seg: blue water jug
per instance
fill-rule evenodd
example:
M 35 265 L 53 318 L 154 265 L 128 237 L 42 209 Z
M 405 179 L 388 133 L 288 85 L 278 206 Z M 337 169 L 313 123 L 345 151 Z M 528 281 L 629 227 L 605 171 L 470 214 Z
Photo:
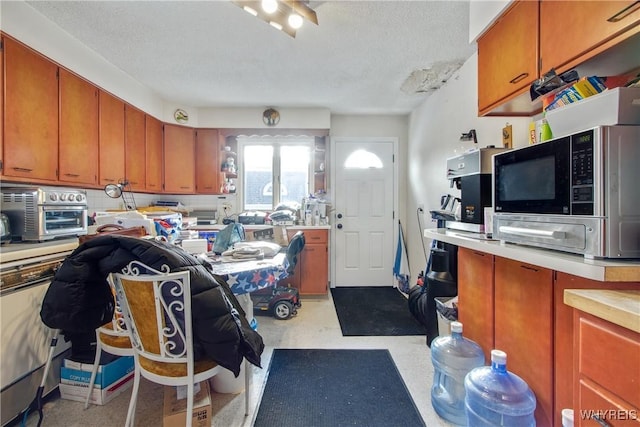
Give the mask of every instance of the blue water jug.
M 466 425 L 466 418 L 464 404 L 465 397 L 464 380 L 466 375 L 473 369 L 484 365 L 485 360 L 483 351 L 479 345 L 470 339 L 464 338 L 462 334 L 463 326 L 461 322 L 451 322 L 451 336 L 441 336 L 433 340 L 431 344 L 431 356 L 434 369 L 434 377 L 431 392 L 432 405 L 437 414 L 444 419 L 454 424 L 461 425 Z
M 491 366 L 473 369 L 466 377 L 464 383 L 466 392 L 465 407 L 468 425 L 475 427 L 491 427 L 495 426 L 518 427 L 535 427 L 534 411 L 536 407 L 536 398 L 526 382 L 511 372 L 507 371 L 506 362 L 507 356 L 505 352 L 493 349 L 491 353 Z

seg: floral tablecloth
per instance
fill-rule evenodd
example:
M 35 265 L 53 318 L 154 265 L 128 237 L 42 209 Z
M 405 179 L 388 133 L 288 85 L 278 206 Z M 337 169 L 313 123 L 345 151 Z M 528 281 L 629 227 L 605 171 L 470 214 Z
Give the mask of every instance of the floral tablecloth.
M 221 276 L 226 280 L 235 295 L 240 295 L 252 292 L 256 290 L 275 285 L 279 280 L 288 276 L 287 270 L 288 262 L 284 253 L 280 253 L 272 258 L 267 258 L 260 260 L 249 260 L 237 262 L 210 262 L 214 274 Z

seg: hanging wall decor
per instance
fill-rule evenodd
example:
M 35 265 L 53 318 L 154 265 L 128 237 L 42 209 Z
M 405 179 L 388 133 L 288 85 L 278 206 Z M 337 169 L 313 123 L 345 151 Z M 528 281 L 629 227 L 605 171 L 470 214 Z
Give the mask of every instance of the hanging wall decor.
M 185 110 L 181 109 L 176 109 L 174 113 L 174 119 L 175 119 L 177 123 L 179 123 L 183 124 L 188 122 L 189 118 L 188 114 Z
M 278 124 L 280 119 L 280 115 L 278 111 L 272 108 L 268 108 L 270 109 L 266 109 L 263 113 L 263 121 L 265 125 L 270 126 L 274 126 Z

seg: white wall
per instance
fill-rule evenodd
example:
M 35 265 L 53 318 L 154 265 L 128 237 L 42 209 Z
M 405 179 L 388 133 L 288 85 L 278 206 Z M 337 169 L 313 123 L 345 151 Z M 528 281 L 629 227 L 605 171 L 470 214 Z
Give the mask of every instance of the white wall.
M 454 149 L 458 146 L 460 134 L 476 128 L 479 148 L 489 145 L 502 146 L 501 132 L 507 121 L 513 126 L 514 146 L 526 146 L 529 118 L 509 118 L 477 117 L 477 54 L 474 54 L 449 81 L 412 112 L 409 123 L 409 132 L 407 152 L 407 190 L 405 231 L 412 277 L 411 283 L 415 283 L 417 275 L 426 265 L 426 255 L 423 246 L 423 228 L 435 228 L 436 224 L 431 218 L 429 211 L 439 208 L 439 201 L 442 194 L 450 193 L 459 196 L 459 191 L 450 187 L 446 175 L 446 159 L 454 155 Z M 424 204 L 425 212 L 420 218 L 422 227 L 418 225 L 417 209 L 419 204 Z M 424 241 L 424 246 L 428 252 L 431 241 Z

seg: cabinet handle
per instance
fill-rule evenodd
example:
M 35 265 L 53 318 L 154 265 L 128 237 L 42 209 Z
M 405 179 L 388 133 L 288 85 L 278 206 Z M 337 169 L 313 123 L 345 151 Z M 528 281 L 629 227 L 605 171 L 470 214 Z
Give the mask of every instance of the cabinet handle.
M 190 187 L 188 186 L 182 186 L 179 188 L 184 189 L 190 189 Z
M 609 22 L 613 22 L 612 23 L 621 21 L 634 12 L 640 7 L 640 1 L 636 1 L 624 8 L 606 20 Z
M 485 253 L 473 251 L 472 254 L 483 257 L 487 256 L 486 255 Z
M 29 173 L 33 171 L 33 169 L 24 168 L 18 167 L 13 167 L 14 171 L 21 172 L 27 172 Z
M 536 272 L 540 271 L 539 270 L 535 268 L 524 265 L 519 266 L 524 269 L 530 270 Z
M 81 175 L 77 174 L 66 173 L 65 176 L 70 177 L 76 178 L 80 176 Z
M 530 74 L 525 72 L 517 76 L 511 80 L 510 81 L 509 83 L 513 84 L 517 83 L 527 77 Z
M 106 178 L 102 179 L 106 182 L 115 182 L 115 179 Z

